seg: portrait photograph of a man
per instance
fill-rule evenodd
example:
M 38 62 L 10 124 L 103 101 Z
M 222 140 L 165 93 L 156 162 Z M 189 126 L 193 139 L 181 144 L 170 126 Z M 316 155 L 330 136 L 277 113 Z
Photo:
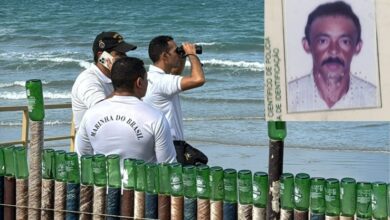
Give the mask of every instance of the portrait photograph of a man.
M 351 109 L 377 108 L 381 106 L 380 98 L 378 57 L 377 52 L 375 10 L 375 0 L 314 1 L 308 0 L 284 0 L 284 24 L 287 95 L 287 112 L 291 113 L 321 111 L 327 111 Z

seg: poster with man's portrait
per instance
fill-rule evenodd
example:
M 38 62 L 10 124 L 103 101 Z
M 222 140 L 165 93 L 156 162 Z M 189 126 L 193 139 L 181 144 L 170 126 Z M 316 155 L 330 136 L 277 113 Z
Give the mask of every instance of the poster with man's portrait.
M 383 26 L 386 20 L 383 9 L 390 6 L 382 0 L 315 0 L 287 0 L 273 1 L 266 0 L 265 30 L 265 86 L 266 120 L 390 120 L 390 116 L 384 114 L 384 109 L 390 109 L 390 103 L 384 99 L 384 91 L 388 91 L 389 85 L 383 80 L 390 77 L 384 75 L 383 68 L 390 68 L 380 60 L 389 48 L 383 48 L 383 44 L 389 44 L 382 38 L 388 33 Z M 372 115 L 373 112 L 381 114 Z

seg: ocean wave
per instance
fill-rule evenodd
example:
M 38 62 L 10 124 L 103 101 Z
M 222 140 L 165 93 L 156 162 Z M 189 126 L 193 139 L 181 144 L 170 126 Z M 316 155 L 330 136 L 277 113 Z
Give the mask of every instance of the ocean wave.
M 25 99 L 26 99 L 26 92 L 22 91 L 24 92 L 1 92 L 0 95 L 0 99 L 14 100 Z M 71 96 L 70 92 L 43 92 L 43 95 L 45 99 L 70 99 L 71 97 Z
M 76 52 L 73 52 L 67 51 L 59 53 L 58 51 L 53 51 L 55 52 L 32 53 L 20 53 L 16 52 L 6 53 L 0 53 L 0 59 L 8 60 L 12 60 L 14 64 L 15 63 L 18 63 L 18 65 L 22 65 L 24 62 L 28 62 L 30 66 L 32 64 L 37 64 L 40 62 L 61 63 L 59 64 L 68 63 L 77 63 L 80 67 L 87 68 L 90 66 L 90 63 L 87 61 L 70 57 L 71 56 L 76 56 L 80 55 Z M 20 62 L 15 62 L 15 61 L 19 61 Z
M 5 83 L 0 83 L 0 88 L 14 87 L 15 86 L 21 87 L 25 87 L 25 82 L 27 81 L 13 81 L 15 82 Z M 46 81 L 42 81 L 42 84 L 45 85 L 49 84 L 50 83 Z
M 236 67 L 248 69 L 252 71 L 254 71 L 259 72 L 264 70 L 264 64 L 259 62 L 238 61 L 225 60 L 212 59 L 210 60 L 202 60 L 202 63 L 206 65 L 216 66 L 227 67 Z M 190 66 L 190 64 L 187 60 L 186 65 L 186 66 Z
M 252 116 L 224 116 L 220 117 L 205 117 L 189 118 L 185 118 L 182 120 L 187 121 L 219 121 L 224 120 L 222 121 L 231 120 L 262 120 L 266 119 L 264 117 Z
M 71 123 L 71 121 L 65 121 L 55 120 L 53 121 L 44 121 L 44 125 L 50 126 L 61 125 L 70 125 Z M 0 126 L 9 127 L 15 127 L 22 126 L 22 122 L 18 121 L 19 122 L 0 121 Z
M 260 104 L 264 103 L 264 100 L 258 99 L 251 99 L 247 98 L 237 99 L 219 98 L 213 98 L 205 97 L 206 98 L 191 97 L 182 95 L 181 98 L 186 101 L 196 102 L 209 103 L 228 103 L 232 104 L 234 103 L 238 103 L 249 104 L 247 103 L 256 104 Z
M 197 45 L 208 46 L 212 45 L 216 45 L 218 43 L 214 42 L 199 42 L 195 44 Z

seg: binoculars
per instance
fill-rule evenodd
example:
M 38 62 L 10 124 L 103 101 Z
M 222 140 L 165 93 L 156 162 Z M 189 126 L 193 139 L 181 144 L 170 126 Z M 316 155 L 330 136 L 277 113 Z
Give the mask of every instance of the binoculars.
M 176 48 L 176 52 L 181 56 L 184 57 L 186 55 L 184 50 L 183 47 L 184 46 L 181 46 Z M 197 54 L 202 54 L 202 46 L 198 45 L 195 45 L 196 53 Z

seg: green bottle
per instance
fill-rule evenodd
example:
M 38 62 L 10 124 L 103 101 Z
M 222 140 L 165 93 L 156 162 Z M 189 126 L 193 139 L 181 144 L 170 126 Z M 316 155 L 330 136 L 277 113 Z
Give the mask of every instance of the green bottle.
M 281 176 L 280 181 L 281 179 L 281 192 L 280 190 L 281 198 L 281 207 L 282 209 L 292 211 L 294 208 L 294 178 L 293 174 L 289 173 L 283 173 Z
M 240 170 L 238 173 L 238 187 L 239 203 L 243 205 L 252 204 L 253 202 L 253 193 L 252 178 L 252 174 L 250 170 Z
M 176 196 L 183 196 L 183 190 L 182 171 L 182 167 L 180 163 L 173 163 L 169 165 L 169 169 L 170 185 L 170 189 L 171 195 Z
M 77 153 L 73 152 L 70 152 L 66 153 L 66 164 L 67 178 L 67 182 L 69 183 L 73 183 L 77 184 L 80 183 L 80 179 L 79 166 L 78 157 Z
M 92 165 L 93 161 L 93 156 L 91 155 L 82 155 L 80 161 L 81 159 L 81 184 L 87 186 L 92 186 L 94 182 L 93 177 Z
M 275 140 L 283 141 L 287 134 L 286 127 L 286 123 L 283 121 L 268 121 L 268 135 L 270 139 Z
M 61 182 L 66 182 L 67 178 L 66 165 L 66 158 L 65 160 L 66 152 L 63 150 L 56 150 L 55 153 L 55 180 Z
M 16 180 L 17 179 L 28 179 L 29 174 L 28 172 L 27 155 L 27 151 L 25 147 L 15 147 L 14 150 L 15 171 Z
M 299 173 L 295 176 L 294 191 L 294 198 L 295 208 L 298 210 L 303 211 L 307 211 L 309 210 L 310 192 L 310 177 L 308 174 L 304 173 Z
M 25 85 L 28 102 L 29 118 L 33 121 L 41 121 L 43 120 L 45 116 L 44 109 L 44 103 L 41 80 L 37 79 L 32 79 L 27 81 L 26 81 Z
M 356 180 L 352 178 L 345 178 L 341 179 L 340 191 L 341 207 L 341 216 L 353 217 L 355 215 L 356 209 Z
M 164 195 L 169 195 L 170 193 L 170 187 L 169 170 L 169 164 L 167 163 L 160 163 L 159 166 L 159 191 L 158 189 L 159 194 Z
M 234 169 L 229 168 L 224 170 L 224 201 L 226 202 L 233 203 L 237 203 L 237 171 Z
M 321 177 L 313 177 L 315 178 L 311 178 L 310 195 L 310 207 L 311 213 L 318 214 L 324 214 L 325 212 L 325 190 L 324 192 L 325 184 L 325 179 Z
M 357 197 L 356 212 L 356 216 L 359 218 L 371 218 L 372 214 L 371 203 L 371 199 L 372 187 L 371 183 L 367 182 L 358 182 L 357 185 Z
M 107 161 L 108 179 L 108 186 L 111 188 L 121 188 L 121 181 L 120 162 L 120 156 L 117 154 L 112 154 L 107 156 Z
M 224 198 L 224 172 L 222 167 L 218 166 L 214 166 L 210 168 L 210 199 L 214 201 L 222 201 Z
M 4 156 L 3 147 L 0 147 L 0 176 L 4 176 L 5 172 L 5 165 Z
M 338 216 L 340 213 L 340 188 L 338 179 L 330 178 L 326 179 L 325 188 L 325 196 L 326 206 L 326 210 L 325 214 L 328 216 Z
M 209 166 L 203 164 L 198 166 L 197 167 L 197 175 L 196 179 L 197 185 L 197 197 L 201 199 L 209 199 L 210 197 L 210 177 L 209 179 L 210 171 Z
M 158 185 L 159 181 L 158 168 L 157 164 L 153 163 L 147 163 L 145 164 L 146 168 L 146 192 L 150 194 L 157 194 L 158 192 Z
M 93 167 L 93 171 L 94 185 L 100 187 L 105 187 L 107 184 L 106 160 L 106 156 L 102 154 L 95 154 L 93 157 L 93 161 L 92 165 Z
M 14 152 L 14 148 L 13 146 L 10 146 L 3 148 L 5 163 L 5 176 L 15 176 L 15 165 L 13 153 Z
M 390 217 L 390 183 L 388 183 L 387 188 L 387 203 L 388 211 L 387 209 L 388 217 L 389 219 Z
M 376 219 L 386 220 L 387 216 L 387 200 L 386 196 L 387 192 L 387 184 L 383 182 L 375 182 L 373 183 L 372 184 L 372 216 L 375 220 Z
M 135 170 L 136 175 L 135 188 L 137 191 L 145 191 L 146 180 L 145 165 L 145 161 L 141 160 L 136 160 L 135 164 L 136 166 L 136 170 Z
M 183 175 L 182 173 L 183 179 L 183 184 L 184 196 L 188 198 L 196 198 L 197 194 L 196 196 L 196 167 L 192 165 L 187 165 L 183 167 Z
M 53 179 L 55 174 L 55 151 L 52 149 L 44 149 L 42 152 L 42 178 L 45 179 Z
M 268 181 L 268 174 L 264 172 L 255 172 L 253 178 L 253 203 L 255 207 L 264 208 L 266 208 L 267 203 L 268 199 L 268 190 L 269 186 Z
M 135 163 L 136 159 L 130 158 L 125 158 L 123 164 L 124 162 L 124 180 L 123 187 L 126 189 L 134 189 L 135 187 Z

